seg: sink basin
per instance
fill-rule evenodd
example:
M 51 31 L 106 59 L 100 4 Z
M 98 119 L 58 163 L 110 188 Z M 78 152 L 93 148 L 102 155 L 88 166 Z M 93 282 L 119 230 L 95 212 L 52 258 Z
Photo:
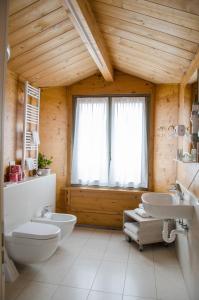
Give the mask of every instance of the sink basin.
M 142 196 L 142 200 L 145 211 L 152 216 L 161 219 L 173 219 L 180 218 L 191 219 L 193 214 L 193 206 L 189 204 L 189 202 L 184 200 L 180 200 L 178 196 L 167 193 L 162 193 L 150 192 L 148 193 L 144 193 Z

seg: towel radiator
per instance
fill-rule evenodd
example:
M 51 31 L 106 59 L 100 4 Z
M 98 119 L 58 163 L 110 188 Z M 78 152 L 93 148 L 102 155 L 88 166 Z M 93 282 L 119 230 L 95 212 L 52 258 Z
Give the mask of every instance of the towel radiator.
M 23 170 L 25 169 L 26 161 L 29 157 L 31 160 L 32 158 L 34 170 L 38 168 L 38 143 L 35 144 L 33 141 L 33 132 L 37 133 L 39 138 L 39 124 L 40 102 L 40 89 L 32 86 L 26 81 L 25 84 L 25 89 L 24 110 L 23 131 L 23 141 L 22 162 L 22 166 Z

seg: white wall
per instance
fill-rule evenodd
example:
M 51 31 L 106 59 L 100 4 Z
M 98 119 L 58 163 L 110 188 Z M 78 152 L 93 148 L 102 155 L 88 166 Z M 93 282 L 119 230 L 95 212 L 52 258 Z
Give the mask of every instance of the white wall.
M 5 233 L 9 232 L 19 225 L 29 221 L 46 205 L 50 205 L 54 210 L 56 198 L 56 176 L 57 175 L 53 174 L 48 176 L 37 177 L 18 184 L 14 184 L 4 187 L 4 219 Z
M 193 219 L 190 221 L 188 223 L 189 228 L 187 236 L 178 235 L 177 240 L 177 254 L 182 270 L 183 274 L 191 300 L 199 300 L 199 205 L 197 197 L 194 202 L 194 210 Z

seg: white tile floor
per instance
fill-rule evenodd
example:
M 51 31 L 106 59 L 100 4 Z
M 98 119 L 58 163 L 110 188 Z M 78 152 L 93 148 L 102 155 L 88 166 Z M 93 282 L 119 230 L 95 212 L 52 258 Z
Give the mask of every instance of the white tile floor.
M 124 236 L 121 232 L 115 231 L 76 228 L 70 238 L 62 241 L 61 245 L 55 254 L 47 261 L 41 264 L 20 268 L 20 276 L 14 284 L 6 284 L 6 300 L 189 300 L 179 265 L 173 247 L 155 246 L 146 247 L 142 253 L 138 251 L 136 243 L 127 243 Z

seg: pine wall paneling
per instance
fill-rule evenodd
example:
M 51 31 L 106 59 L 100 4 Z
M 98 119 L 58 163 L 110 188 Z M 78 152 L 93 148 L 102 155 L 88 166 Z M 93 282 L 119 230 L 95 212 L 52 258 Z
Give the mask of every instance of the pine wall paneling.
M 67 212 L 77 214 L 79 223 L 84 224 L 89 224 L 113 227 L 121 227 L 122 223 L 122 216 L 123 210 L 137 207 L 140 200 L 141 192 L 129 191 L 117 191 L 109 189 L 96 189 L 92 190 L 83 188 L 70 188 L 71 170 L 72 144 L 72 134 L 73 130 L 72 126 L 73 104 L 73 97 L 79 95 L 94 95 L 127 94 L 145 94 L 150 95 L 151 108 L 150 109 L 150 129 L 149 138 L 150 142 L 149 153 L 150 157 L 149 162 L 149 175 L 150 189 L 153 189 L 153 113 L 154 91 L 155 85 L 149 82 L 127 74 L 115 70 L 114 82 L 106 82 L 101 75 L 95 75 L 74 84 L 67 88 L 67 157 L 67 180 L 66 182 L 69 187 L 66 191 Z M 101 208 L 106 207 L 106 210 Z
M 176 156 L 177 146 L 177 138 L 169 136 L 169 132 L 168 130 L 169 126 L 176 126 L 178 123 L 178 105 L 179 89 L 179 85 L 167 85 L 163 84 L 159 85 L 156 85 L 155 108 L 154 133 L 154 191 L 167 192 L 171 184 L 175 182 L 176 178 L 176 166 L 173 160 Z
M 4 174 L 6 173 L 8 165 L 10 160 L 15 160 L 16 158 L 16 147 L 17 139 L 16 135 L 17 113 L 17 102 L 18 88 L 18 84 L 17 75 L 14 73 L 10 71 L 7 72 L 6 89 L 6 93 L 5 98 L 6 96 L 5 105 L 5 116 L 4 137 Z
M 57 211 L 61 211 L 65 212 L 64 197 L 64 188 L 66 184 L 66 174 L 67 166 L 66 162 L 67 144 L 67 118 L 66 87 L 57 87 L 55 88 L 43 88 L 41 91 L 40 121 L 40 141 L 41 139 L 40 151 L 45 154 L 49 157 L 53 156 L 52 172 L 55 172 L 57 176 L 57 188 L 56 192 L 57 196 Z
M 156 85 L 141 79 L 116 71 L 115 76 L 115 81 L 112 83 L 105 82 L 101 75 L 95 75 L 65 88 L 65 87 L 48 88 L 42 89 L 41 98 L 41 125 L 40 129 L 41 143 L 41 151 L 54 158 L 52 168 L 57 174 L 57 211 L 66 211 L 64 186 L 70 186 L 72 135 L 72 101 L 74 95 L 89 95 L 135 93 L 142 94 L 151 94 L 151 101 L 155 98 L 154 105 L 154 113 L 151 109 L 150 160 L 150 189 L 157 191 L 167 191 L 171 183 L 175 181 L 176 177 L 176 164 L 172 161 L 176 154 L 177 144 L 176 139 L 168 136 L 167 129 L 170 125 L 176 125 L 178 122 L 178 104 L 179 85 Z M 16 74 L 9 71 L 7 82 L 5 140 L 5 159 L 4 163 L 5 169 L 10 160 L 21 159 L 21 154 L 22 121 L 23 111 L 23 83 L 18 82 Z M 88 222 L 103 225 L 103 221 L 100 221 L 100 209 L 97 209 L 97 214 L 89 212 L 82 213 L 79 208 L 79 220 L 83 223 L 88 218 Z M 195 173 L 192 167 L 188 165 L 178 165 L 178 173 L 181 177 L 180 179 L 187 184 Z M 189 119 L 191 92 L 190 88 L 188 87 L 185 94 L 185 104 L 187 108 L 183 112 L 187 119 L 187 126 L 190 126 Z M 110 207 L 107 211 L 111 212 L 112 223 L 116 226 L 121 222 L 121 212 L 115 211 L 116 215 L 112 212 Z M 77 210 L 77 201 L 75 200 L 73 208 L 73 201 L 70 200 L 71 206 L 67 206 L 67 211 Z M 104 191 L 105 194 L 114 201 L 115 192 L 109 191 Z M 197 179 L 192 186 L 194 193 L 198 194 L 198 184 Z M 127 196 L 130 202 L 125 202 L 128 209 L 132 199 L 131 193 Z M 85 199 L 88 192 L 84 190 L 82 199 Z M 107 214 L 104 218 L 104 224 L 107 225 Z M 94 208 L 96 206 L 95 197 L 93 197 Z M 165 127 L 165 132 L 161 132 L 161 127 Z M 137 204 L 136 200 L 132 203 L 132 207 Z M 82 210 L 82 200 L 79 203 Z M 183 146 L 188 148 L 185 141 Z M 98 198 L 103 194 L 99 193 Z M 189 169 L 183 171 L 182 168 Z M 154 132 L 153 129 L 153 121 L 154 123 Z M 119 202 L 118 207 L 122 204 Z M 75 191 L 73 189 L 72 196 Z
M 179 235 L 177 238 L 177 254 L 181 267 L 183 274 L 189 293 L 191 300 L 198 300 L 199 290 L 198 281 L 199 283 L 199 275 L 198 271 L 199 263 L 198 253 L 199 249 L 199 236 L 198 232 L 199 224 L 199 208 L 197 204 L 194 208 L 193 219 L 188 222 L 189 229 L 186 236 Z M 177 178 L 181 183 L 185 187 L 189 189 L 198 199 L 199 197 L 199 163 L 187 163 L 177 162 Z M 190 118 L 191 106 L 192 102 L 195 98 L 195 84 L 191 90 L 190 86 L 186 86 L 186 88 L 180 99 L 179 119 L 187 126 L 190 126 Z M 183 147 L 185 151 L 190 149 L 190 143 L 185 139 L 179 138 L 179 147 Z

